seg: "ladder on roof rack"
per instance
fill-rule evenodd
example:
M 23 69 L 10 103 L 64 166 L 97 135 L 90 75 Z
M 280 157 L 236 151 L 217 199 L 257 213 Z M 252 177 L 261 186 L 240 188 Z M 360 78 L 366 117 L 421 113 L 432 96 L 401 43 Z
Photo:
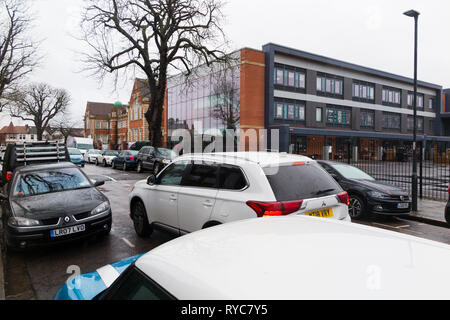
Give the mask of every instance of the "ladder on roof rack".
M 24 142 L 20 143 L 16 143 L 16 161 L 25 165 L 25 166 L 35 161 L 38 162 L 58 162 L 58 163 L 62 160 L 66 160 L 66 152 L 65 145 L 58 142 Z

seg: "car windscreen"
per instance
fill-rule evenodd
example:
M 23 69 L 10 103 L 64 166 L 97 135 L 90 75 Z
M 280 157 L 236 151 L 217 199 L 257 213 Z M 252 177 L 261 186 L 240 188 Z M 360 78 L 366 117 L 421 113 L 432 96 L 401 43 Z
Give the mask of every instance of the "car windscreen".
M 82 155 L 80 151 L 77 149 L 70 149 L 72 148 L 68 149 L 70 155 Z
M 93 149 L 93 145 L 89 144 L 77 144 L 78 149 L 87 150 Z
M 284 165 L 275 167 L 268 167 L 263 169 L 266 176 L 271 186 L 277 201 L 289 201 L 302 200 L 338 194 L 343 191 L 341 188 L 330 175 L 325 172 L 320 166 L 314 163 L 315 164 L 289 165 Z
M 375 179 L 363 171 L 353 166 L 342 164 L 333 164 L 332 167 L 341 174 L 344 178 L 348 179 L 363 180 L 369 180 L 374 181 Z
M 132 156 L 136 156 L 140 153 L 137 151 L 128 151 L 128 155 Z
M 158 154 L 162 156 L 163 158 L 167 159 L 172 160 L 176 158 L 176 153 L 173 151 L 168 149 L 160 148 L 158 150 Z
M 82 173 L 78 168 L 62 168 L 60 169 L 52 169 L 33 172 L 23 173 L 19 175 L 14 191 L 14 196 L 19 197 L 24 197 L 50 193 L 78 189 L 91 188 L 91 183 Z
M 118 152 L 116 151 L 105 151 L 104 155 L 107 156 L 117 156 L 118 154 Z
M 99 150 L 89 150 L 89 153 L 92 154 L 96 155 L 97 154 L 101 154 L 101 151 Z

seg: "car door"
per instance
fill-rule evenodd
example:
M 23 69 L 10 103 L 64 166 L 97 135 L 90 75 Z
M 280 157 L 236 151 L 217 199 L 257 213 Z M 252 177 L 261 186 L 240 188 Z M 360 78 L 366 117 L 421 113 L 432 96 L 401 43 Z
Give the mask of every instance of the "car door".
M 123 163 L 125 155 L 126 152 L 124 151 L 120 153 L 114 161 L 115 162 L 115 166 L 119 167 L 123 165 Z
M 148 147 L 144 155 L 144 168 L 148 169 L 152 169 L 152 164 L 151 160 L 153 151 L 154 153 L 154 148 L 150 147 L 149 149 Z
M 215 204 L 218 191 L 218 165 L 210 162 L 200 162 L 196 161 L 190 163 L 178 193 L 178 214 L 181 233 L 193 232 L 202 229 L 205 223 L 209 221 Z
M 174 230 L 179 231 L 178 210 L 178 194 L 183 176 L 188 165 L 188 161 L 178 161 L 170 166 L 158 176 L 155 184 L 147 186 L 145 201 L 149 222 L 154 223 L 155 222 L 170 227 Z

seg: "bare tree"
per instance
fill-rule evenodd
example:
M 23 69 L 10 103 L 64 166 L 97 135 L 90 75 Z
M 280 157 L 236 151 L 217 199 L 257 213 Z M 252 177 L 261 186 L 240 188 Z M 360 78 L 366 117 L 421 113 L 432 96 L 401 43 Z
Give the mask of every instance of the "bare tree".
M 224 69 L 212 75 L 213 89 L 213 99 L 211 113 L 212 117 L 221 121 L 225 129 L 231 129 L 236 130 L 240 122 L 240 92 L 239 88 L 236 84 L 239 80 L 238 73 L 239 75 L 239 69 L 235 67 Z
M 32 71 L 40 59 L 38 55 L 38 42 L 34 41 L 29 35 L 29 31 L 32 21 L 26 1 L 22 0 L 0 0 L 0 113 L 16 96 L 17 84 Z
M 38 140 L 42 140 L 42 136 L 44 131 L 55 117 L 63 115 L 71 101 L 71 99 L 67 91 L 63 89 L 56 89 L 45 83 L 37 83 L 26 86 L 17 96 L 9 107 L 10 113 L 12 117 L 19 118 L 25 121 L 32 121 L 36 127 Z
M 64 142 L 67 143 L 67 139 L 71 136 L 78 135 L 80 132 L 80 128 L 82 125 L 80 122 L 68 119 L 67 117 L 63 115 L 63 116 L 51 122 L 50 130 L 54 132 L 59 132 L 64 138 Z M 48 128 L 47 131 L 49 131 Z
M 221 9 L 223 5 L 221 0 L 88 0 L 81 25 L 83 34 L 83 39 L 92 50 L 85 57 L 86 68 L 102 78 L 107 73 L 114 73 L 117 81 L 120 72 L 134 71 L 139 70 L 147 76 L 150 95 L 150 107 L 144 116 L 149 124 L 149 133 L 150 139 L 155 146 L 162 146 L 162 115 L 167 83 L 168 72 L 173 69 L 180 72 L 185 72 L 188 77 L 197 65 L 205 64 L 209 65 L 214 62 L 224 62 L 228 59 L 224 51 L 227 42 L 221 27 L 222 14 Z

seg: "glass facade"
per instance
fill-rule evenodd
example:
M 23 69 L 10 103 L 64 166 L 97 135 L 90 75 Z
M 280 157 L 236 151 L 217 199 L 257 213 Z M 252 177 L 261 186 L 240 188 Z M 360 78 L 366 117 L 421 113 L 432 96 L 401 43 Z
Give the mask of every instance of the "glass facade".
M 186 129 L 191 131 L 193 135 L 202 135 L 209 129 L 234 129 L 238 130 L 240 127 L 240 67 L 238 66 L 226 71 L 217 72 L 198 77 L 197 79 L 171 86 L 169 81 L 168 96 L 168 124 L 169 136 L 175 129 Z

